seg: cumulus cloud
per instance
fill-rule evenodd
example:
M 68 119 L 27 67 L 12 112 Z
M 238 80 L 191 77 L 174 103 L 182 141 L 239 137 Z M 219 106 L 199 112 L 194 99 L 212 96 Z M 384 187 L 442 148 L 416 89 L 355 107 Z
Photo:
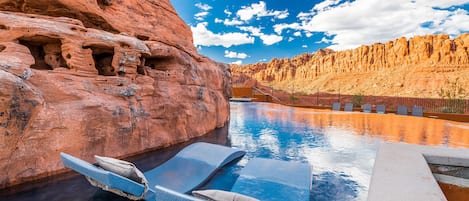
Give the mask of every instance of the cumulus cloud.
M 236 19 L 228 20 L 230 19 L 225 19 L 224 21 L 223 19 L 223 24 L 227 26 L 241 25 L 245 23 L 244 22 Z
M 199 21 L 203 21 L 204 19 L 209 13 L 208 11 L 213 8 L 207 4 L 197 3 L 196 2 L 195 6 L 203 11 L 200 11 L 202 12 L 197 13 L 194 15 L 194 19 L 198 20 Z
M 206 11 L 210 10 L 211 9 L 213 8 L 207 4 L 200 3 L 196 3 L 195 6 L 200 9 Z
M 243 63 L 242 60 L 238 60 L 233 62 L 229 63 L 231 64 L 235 64 L 240 65 Z
M 283 38 L 283 37 L 279 35 L 272 34 L 268 35 L 266 34 L 264 34 L 260 36 L 260 38 L 263 42 L 263 44 L 268 45 L 268 46 L 279 42 L 284 39 Z
M 254 18 L 258 18 L 262 17 L 271 16 L 277 19 L 283 19 L 287 18 L 289 14 L 287 10 L 281 11 L 267 10 L 266 8 L 266 4 L 263 0 L 258 3 L 254 3 L 249 6 L 242 6 L 241 9 L 236 12 L 236 14 L 241 20 L 246 21 L 250 20 Z
M 227 9 L 225 9 L 224 12 L 229 18 L 232 14 L 232 12 Z
M 225 50 L 225 52 L 223 53 L 225 53 L 224 57 L 229 58 L 236 58 L 241 59 L 245 59 L 249 56 L 245 53 L 240 53 L 232 51 Z
M 241 26 L 237 27 L 237 28 L 243 31 L 250 32 L 252 36 L 260 36 L 264 34 L 260 31 L 264 28 L 260 27 L 246 26 Z
M 299 31 L 296 32 L 295 31 L 293 35 L 297 37 L 301 36 L 301 32 Z
M 207 29 L 208 23 L 199 23 L 194 27 L 190 26 L 193 33 L 194 43 L 195 46 L 222 46 L 227 48 L 235 45 L 250 44 L 254 43 L 255 38 L 250 36 L 246 33 L 240 33 L 234 32 L 218 34 L 211 31 Z
M 294 29 L 296 30 L 301 29 L 301 25 L 300 24 L 295 22 L 296 23 L 286 24 L 287 23 L 275 24 L 273 27 L 275 32 L 280 35 L 283 31 L 285 29 Z
M 322 11 L 330 9 L 334 6 L 340 3 L 340 0 L 326 0 L 322 2 L 317 4 L 313 7 L 313 10 Z
M 224 21 L 218 18 L 215 18 L 214 21 L 216 23 L 221 23 Z
M 302 45 L 302 48 L 307 48 L 309 46 L 305 45 Z
M 196 20 L 200 21 L 204 20 L 204 16 L 205 17 L 210 13 L 206 11 L 202 12 L 200 12 L 195 14 L 194 17 Z
M 469 3 L 469 0 L 426 1 L 404 0 L 383 1 L 381 0 L 358 0 L 351 2 L 342 2 L 334 0 L 327 0 L 317 5 L 308 13 L 300 13 L 297 17 L 300 21 L 301 26 L 292 26 L 292 24 L 285 24 L 277 27 L 276 32 L 278 33 L 287 28 L 309 32 L 323 32 L 332 37 L 329 42 L 333 43 L 330 48 L 338 50 L 353 48 L 357 47 L 362 44 L 370 44 L 374 42 L 385 42 L 403 36 L 410 37 L 414 35 L 420 35 L 438 33 L 446 33 L 454 35 L 469 31 L 469 17 L 468 12 L 462 9 L 456 9 L 452 6 Z

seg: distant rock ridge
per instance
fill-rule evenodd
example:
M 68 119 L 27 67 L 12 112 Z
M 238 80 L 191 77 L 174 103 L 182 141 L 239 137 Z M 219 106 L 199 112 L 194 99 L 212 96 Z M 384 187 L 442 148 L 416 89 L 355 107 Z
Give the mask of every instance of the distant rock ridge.
M 403 37 L 386 43 L 376 43 L 372 45 L 364 45 L 354 49 L 336 52 L 329 49 L 321 49 L 313 54 L 307 53 L 288 59 L 273 59 L 267 63 L 259 63 L 240 66 L 231 65 L 234 84 L 241 85 L 248 77 L 262 83 L 271 85 L 275 88 L 290 91 L 293 84 L 298 92 L 309 93 L 314 93 L 319 89 L 325 92 L 337 92 L 353 94 L 360 93 L 375 95 L 436 97 L 439 89 L 445 86 L 446 80 L 453 80 L 457 77 L 469 90 L 469 58 L 468 54 L 469 40 L 469 33 L 464 33 L 452 39 L 445 34 L 418 36 L 407 39 Z
M 230 73 L 228 65 L 216 62 L 198 54 L 192 42 L 192 34 L 188 26 L 181 20 L 168 0 L 100 0 L 94 1 L 50 0 L 0 0 L 0 171 L 0 188 L 2 188 L 51 175 L 65 170 L 58 155 L 62 151 L 90 161 L 95 154 L 113 157 L 124 157 L 150 150 L 165 147 L 206 134 L 217 128 L 224 127 L 229 118 L 229 98 L 231 94 Z

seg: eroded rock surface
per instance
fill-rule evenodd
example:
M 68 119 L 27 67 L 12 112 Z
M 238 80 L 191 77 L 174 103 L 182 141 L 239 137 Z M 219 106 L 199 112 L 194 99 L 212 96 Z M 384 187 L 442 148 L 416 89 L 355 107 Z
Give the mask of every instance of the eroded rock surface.
M 451 82 L 457 79 L 463 88 L 469 89 L 469 58 L 468 54 L 469 42 L 469 34 L 465 33 L 452 39 L 447 35 L 438 35 L 416 36 L 409 39 L 401 38 L 383 44 L 379 43 L 350 50 L 336 52 L 329 49 L 320 50 L 313 54 L 304 54 L 288 59 L 274 59 L 268 63 L 259 63 L 242 66 L 232 66 L 233 82 L 241 84 L 251 79 L 256 80 L 263 84 L 287 91 L 291 91 L 293 87 L 296 92 L 302 92 L 308 94 L 316 93 L 318 89 L 322 92 L 394 96 L 438 97 L 438 90 L 448 87 L 447 81 Z
M 190 30 L 177 15 L 168 0 L 140 1 L 62 1 L 0 1 L 0 12 L 0 172 L 0 188 L 53 174 L 63 169 L 59 156 L 59 152 L 66 152 L 89 161 L 94 154 L 121 157 L 171 145 L 205 134 L 218 127 L 223 127 L 229 118 L 230 74 L 228 66 L 198 55 L 193 46 Z

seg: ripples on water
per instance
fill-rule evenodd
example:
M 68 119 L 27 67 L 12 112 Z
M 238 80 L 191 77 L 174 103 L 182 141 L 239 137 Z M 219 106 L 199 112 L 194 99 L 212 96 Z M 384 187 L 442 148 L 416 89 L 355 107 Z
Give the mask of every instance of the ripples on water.
M 250 158 L 257 157 L 308 162 L 313 166 L 313 178 L 311 200 L 325 201 L 336 200 L 366 200 L 367 193 L 377 148 L 381 142 L 389 141 L 436 146 L 469 147 L 469 124 L 435 119 L 388 114 L 384 115 L 355 112 L 351 113 L 295 108 L 266 103 L 231 103 L 231 116 L 228 135 L 224 132 L 209 135 L 197 140 L 233 146 L 247 151 L 247 156 L 237 163 L 218 172 L 213 179 L 201 188 L 205 189 L 212 188 L 230 190 L 240 171 Z M 74 176 L 68 179 L 48 182 L 32 189 L 4 197 L 7 200 L 42 200 L 46 201 L 59 200 L 126 200 L 90 186 L 82 176 Z M 156 166 L 166 160 L 187 144 L 149 153 L 129 159 L 144 171 Z
M 229 134 L 231 145 L 248 151 L 248 158 L 255 157 L 270 158 L 308 162 L 313 165 L 313 180 L 311 200 L 366 200 L 367 193 L 375 157 L 378 146 L 382 141 L 402 142 L 438 146 L 469 147 L 469 124 L 460 123 L 435 119 L 387 114 L 368 114 L 356 112 L 351 113 L 295 108 L 266 103 L 231 103 L 231 116 Z

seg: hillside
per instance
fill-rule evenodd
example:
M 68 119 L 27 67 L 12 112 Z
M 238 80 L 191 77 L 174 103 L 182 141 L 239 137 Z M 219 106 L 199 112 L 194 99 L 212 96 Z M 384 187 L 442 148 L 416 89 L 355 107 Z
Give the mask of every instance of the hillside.
M 469 93 L 469 58 L 468 54 L 469 40 L 469 34 L 465 33 L 452 39 L 447 35 L 435 35 L 417 36 L 407 39 L 403 37 L 386 43 L 376 43 L 372 45 L 364 45 L 355 49 L 335 52 L 329 49 L 322 49 L 313 54 L 307 53 L 288 59 L 274 59 L 267 63 L 258 63 L 241 66 L 231 65 L 232 77 L 233 86 L 249 86 L 256 82 L 279 90 L 307 94 L 315 94 L 319 88 L 320 92 L 385 96 L 426 97 L 438 97 L 439 89 L 448 89 L 450 84 L 457 79 L 460 85 Z

